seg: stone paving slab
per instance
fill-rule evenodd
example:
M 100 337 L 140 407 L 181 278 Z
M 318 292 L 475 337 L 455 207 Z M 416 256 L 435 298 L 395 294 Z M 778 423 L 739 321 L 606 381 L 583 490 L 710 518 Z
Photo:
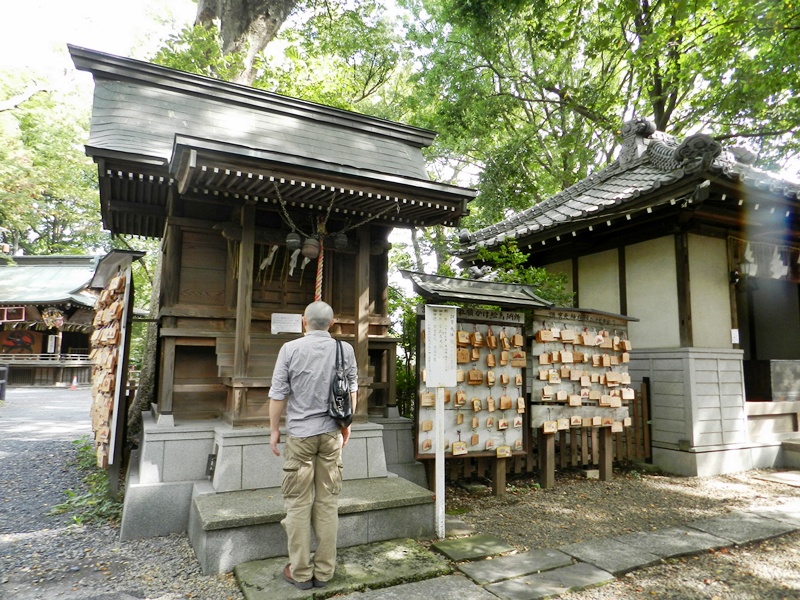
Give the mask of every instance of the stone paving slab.
M 572 558 L 566 554 L 557 550 L 545 549 L 539 549 L 524 553 L 483 560 L 461 563 L 458 568 L 478 584 L 485 584 L 550 570 L 572 564 Z
M 794 531 L 795 527 L 787 523 L 751 512 L 743 511 L 738 511 L 723 516 L 690 522 L 685 526 L 703 531 L 722 538 L 727 539 L 739 545 L 765 540 Z
M 679 556 L 700 552 L 705 550 L 721 548 L 730 544 L 729 540 L 712 535 L 703 531 L 682 527 L 675 527 L 649 532 L 638 532 L 614 537 L 613 539 L 632 546 L 663 558 Z
M 774 519 L 788 524 L 797 529 L 800 529 L 800 503 L 794 502 L 783 505 L 767 507 L 761 507 L 750 509 L 749 512 Z
M 430 580 L 404 584 L 395 587 L 351 594 L 342 597 L 353 600 L 497 600 L 496 596 L 462 576 L 452 575 Z
M 445 533 L 446 537 L 463 537 L 470 536 L 475 534 L 475 528 L 469 525 L 462 520 L 450 515 L 445 515 Z
M 616 575 L 624 574 L 631 570 L 648 566 L 661 560 L 660 556 L 611 538 L 596 538 L 589 541 L 562 546 L 559 550 L 577 559 L 591 564 Z
M 416 581 L 449 575 L 453 570 L 444 558 L 428 550 L 418 542 L 408 539 L 399 539 L 339 549 L 335 576 L 325 588 L 310 590 L 299 590 L 282 579 L 282 572 L 289 558 L 280 557 L 243 563 L 234 569 L 234 573 L 246 600 L 292 600 L 310 598 L 325 598 L 337 594 L 344 594 L 362 590 L 398 585 L 410 581 Z
M 542 573 L 511 579 L 488 585 L 484 588 L 504 600 L 533 600 L 552 597 L 613 581 L 615 577 L 610 573 L 587 563 L 577 563 Z
M 484 534 L 480 534 L 464 538 L 454 539 L 448 539 L 436 542 L 432 544 L 433 548 L 445 555 L 451 560 L 457 562 L 468 560 L 476 560 L 509 552 L 513 552 L 514 548 L 501 538 L 492 535 Z
M 207 531 L 230 528 L 281 522 L 285 515 L 281 490 L 277 487 L 199 495 L 194 502 L 203 529 Z M 433 504 L 432 494 L 427 490 L 399 477 L 389 477 L 344 481 L 338 504 L 338 515 L 343 515 L 403 507 Z
M 758 475 L 754 475 L 753 478 L 756 479 L 789 485 L 795 487 L 800 487 L 800 471 L 795 470 L 791 471 L 786 471 L 770 473 L 766 473 Z

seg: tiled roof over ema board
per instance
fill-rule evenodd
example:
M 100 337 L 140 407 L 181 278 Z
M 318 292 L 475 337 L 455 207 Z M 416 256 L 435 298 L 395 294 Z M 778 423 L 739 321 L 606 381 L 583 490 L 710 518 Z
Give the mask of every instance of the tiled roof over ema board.
M 623 128 L 623 143 L 618 159 L 608 166 L 561 192 L 507 219 L 474 232 L 462 231 L 459 236 L 461 246 L 458 252 L 461 256 L 473 254 L 483 247 L 491 248 L 511 239 L 534 241 L 545 240 L 587 227 L 594 223 L 646 209 L 664 201 L 665 195 L 655 192 L 672 189 L 680 190 L 690 183 L 718 176 L 783 195 L 789 199 L 798 199 L 798 187 L 751 166 L 753 156 L 739 148 L 724 152 L 719 143 L 706 134 L 694 134 L 680 141 L 656 129 L 652 123 L 643 119 L 626 122 Z

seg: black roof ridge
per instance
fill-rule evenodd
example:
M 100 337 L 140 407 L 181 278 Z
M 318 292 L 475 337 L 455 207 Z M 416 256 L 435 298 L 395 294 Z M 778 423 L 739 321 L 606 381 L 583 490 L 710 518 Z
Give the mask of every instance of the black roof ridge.
M 582 192 L 591 187 L 606 180 L 622 171 L 639 165 L 644 161 L 640 158 L 620 170 L 619 160 L 616 160 L 600 170 L 575 183 L 571 186 L 520 212 L 499 222 L 483 228 L 471 234 L 470 242 L 477 242 L 487 238 L 492 233 L 497 232 L 502 233 L 508 231 L 514 219 L 519 219 L 519 225 L 523 225 L 532 217 L 543 215 L 547 210 L 558 207 L 567 201 L 575 197 L 576 192 Z

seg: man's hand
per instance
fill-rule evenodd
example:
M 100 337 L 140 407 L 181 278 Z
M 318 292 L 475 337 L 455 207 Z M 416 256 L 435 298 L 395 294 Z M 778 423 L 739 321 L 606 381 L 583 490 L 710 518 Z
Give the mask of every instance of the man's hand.
M 343 448 L 347 443 L 350 437 L 351 430 L 351 426 L 348 426 L 340 429 L 343 437 L 343 441 L 342 446 Z
M 271 437 L 270 445 L 273 452 L 276 456 L 281 456 L 277 446 L 280 442 L 280 433 L 279 429 L 280 421 L 286 402 L 282 400 L 277 400 L 270 398 L 269 410 Z
M 270 437 L 270 445 L 273 452 L 276 456 L 280 456 L 280 452 L 278 449 L 278 445 L 280 442 L 280 430 L 272 430 Z

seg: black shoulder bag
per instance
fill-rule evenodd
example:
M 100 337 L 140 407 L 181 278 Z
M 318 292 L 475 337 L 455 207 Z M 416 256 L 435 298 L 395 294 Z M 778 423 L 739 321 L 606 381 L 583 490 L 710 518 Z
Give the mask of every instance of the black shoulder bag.
M 333 380 L 332 380 L 328 411 L 328 415 L 335 420 L 341 428 L 345 428 L 351 424 L 353 416 L 351 398 L 348 383 L 344 373 L 344 364 L 342 346 L 342 342 L 336 339 L 336 356 Z

